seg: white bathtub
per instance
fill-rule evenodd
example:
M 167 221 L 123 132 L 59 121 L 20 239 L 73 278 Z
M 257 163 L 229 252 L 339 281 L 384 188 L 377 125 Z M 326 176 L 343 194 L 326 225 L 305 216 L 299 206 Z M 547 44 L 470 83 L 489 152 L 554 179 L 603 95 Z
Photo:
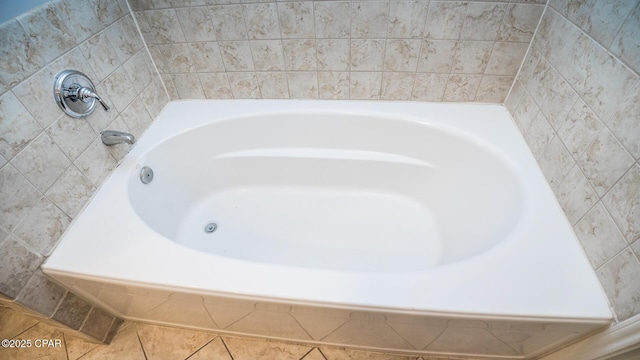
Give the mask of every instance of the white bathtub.
M 71 289 L 125 319 L 236 334 L 417 354 L 449 354 L 481 357 L 530 358 L 584 336 L 608 324 L 612 319 L 605 296 L 570 227 L 529 151 L 505 109 L 499 106 L 414 103 L 238 100 L 170 102 L 75 221 L 43 268 L 44 272 Z M 143 185 L 139 173 L 144 166 L 154 169 L 153 182 Z

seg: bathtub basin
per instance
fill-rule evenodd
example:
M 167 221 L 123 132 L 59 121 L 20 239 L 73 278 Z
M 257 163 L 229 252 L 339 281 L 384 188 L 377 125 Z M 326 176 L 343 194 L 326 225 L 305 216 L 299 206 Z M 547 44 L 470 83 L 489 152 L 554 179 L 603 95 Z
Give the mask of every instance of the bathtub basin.
M 612 320 L 607 301 L 570 227 L 520 134 L 502 107 L 489 105 L 366 102 L 262 101 L 186 101 L 170 102 L 74 222 L 43 267 L 44 272 L 82 296 L 125 319 L 261 337 L 416 354 L 444 354 L 528 359 L 604 327 Z M 153 181 L 142 184 L 139 173 L 145 167 L 153 169 Z

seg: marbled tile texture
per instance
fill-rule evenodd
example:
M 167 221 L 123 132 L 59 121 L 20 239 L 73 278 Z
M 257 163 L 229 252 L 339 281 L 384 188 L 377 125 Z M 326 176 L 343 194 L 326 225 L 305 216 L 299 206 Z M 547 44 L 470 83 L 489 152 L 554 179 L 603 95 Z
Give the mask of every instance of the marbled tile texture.
M 505 103 L 537 159 L 601 282 L 619 322 L 640 313 L 640 164 L 640 62 L 640 1 L 588 1 L 550 0 L 512 90 Z
M 404 0 L 254 1 L 236 0 L 216 1 L 162 2 L 131 0 L 131 5 L 146 41 L 168 88 L 175 88 L 171 98 L 294 98 L 453 101 L 500 103 L 504 102 L 544 8 L 544 1 L 520 1 L 510 4 L 504 1 L 454 1 Z
M 109 1 L 55 0 L 0 25 L 0 145 L 0 293 L 16 306 L 23 306 L 54 322 L 77 330 L 98 341 L 110 340 L 119 320 L 70 293 L 47 279 L 38 268 L 55 247 L 62 234 L 129 148 L 123 146 L 113 149 L 105 147 L 99 139 L 99 132 L 107 128 L 131 132 L 139 136 L 170 99 L 150 58 L 125 0 Z M 64 69 L 76 69 L 88 75 L 96 85 L 97 91 L 113 109 L 107 113 L 99 107 L 87 119 L 74 119 L 63 114 L 52 99 L 52 85 L 56 74 Z M 157 13 L 154 24 L 158 39 L 168 42 L 185 39 L 174 13 Z M 191 39 L 202 39 L 199 33 L 190 33 Z

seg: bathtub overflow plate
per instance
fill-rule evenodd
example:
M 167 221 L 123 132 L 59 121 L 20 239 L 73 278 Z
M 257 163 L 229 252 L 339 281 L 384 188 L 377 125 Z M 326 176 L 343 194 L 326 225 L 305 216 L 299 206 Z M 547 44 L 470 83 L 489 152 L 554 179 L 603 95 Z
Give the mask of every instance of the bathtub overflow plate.
M 143 184 L 149 184 L 153 179 L 153 171 L 150 167 L 146 166 L 141 169 L 140 174 L 140 179 Z
M 218 226 L 215 222 L 211 222 L 207 224 L 206 224 L 204 228 L 205 233 L 212 233 L 216 231 Z

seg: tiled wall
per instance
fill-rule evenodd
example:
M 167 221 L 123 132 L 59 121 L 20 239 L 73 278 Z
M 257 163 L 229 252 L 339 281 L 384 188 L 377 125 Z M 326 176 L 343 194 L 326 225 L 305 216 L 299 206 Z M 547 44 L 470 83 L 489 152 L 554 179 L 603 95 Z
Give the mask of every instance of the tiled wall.
M 524 135 L 574 229 L 608 297 L 618 320 L 622 321 L 640 313 L 640 166 L 640 56 L 640 1 L 585 1 L 551 0 L 546 8 L 540 27 L 506 104 Z
M 403 100 L 503 102 L 518 70 L 543 10 L 545 0 L 501 1 L 373 1 L 314 1 L 214 0 L 170 1 L 130 0 L 144 36 L 172 98 L 294 98 Z
M 125 1 L 95 0 L 56 0 L 0 25 L 0 295 L 1 302 L 25 306 L 42 316 L 67 325 L 99 340 L 107 339 L 120 321 L 47 280 L 38 268 L 52 251 L 62 233 L 127 151 L 124 144 L 108 148 L 99 140 L 99 132 L 107 128 L 140 134 L 168 101 L 168 97 L 156 72 Z M 80 70 L 89 76 L 97 86 L 97 91 L 113 109 L 106 113 L 99 107 L 87 119 L 76 119 L 66 116 L 57 106 L 52 95 L 54 77 L 60 71 L 68 68 Z

